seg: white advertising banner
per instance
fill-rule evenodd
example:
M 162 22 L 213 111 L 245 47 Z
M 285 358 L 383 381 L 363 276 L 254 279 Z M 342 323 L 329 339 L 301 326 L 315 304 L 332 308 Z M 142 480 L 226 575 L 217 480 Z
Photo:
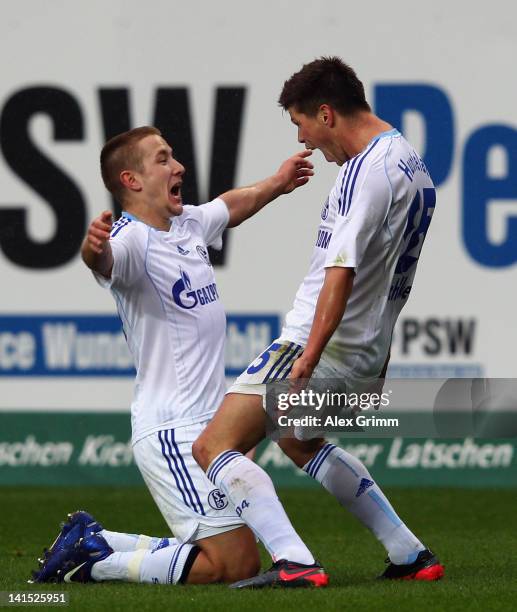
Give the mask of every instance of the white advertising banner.
M 398 323 L 393 341 L 391 375 L 403 377 L 515 377 L 517 330 L 515 323 L 517 242 L 517 84 L 515 73 L 517 8 L 500 0 L 491 1 L 489 12 L 470 3 L 437 1 L 424 6 L 413 2 L 372 3 L 269 1 L 254 3 L 235 0 L 175 2 L 168 0 L 88 0 L 4 0 L 0 7 L 0 46 L 2 58 L 0 101 L 0 409 L 127 410 L 131 399 L 132 368 L 111 296 L 99 288 L 80 260 L 79 248 L 89 220 L 113 204 L 100 179 L 98 155 L 107 137 L 139 125 L 158 125 L 187 169 L 183 199 L 188 203 L 204 202 L 235 185 L 248 184 L 274 172 L 283 159 L 300 149 L 295 128 L 276 103 L 284 81 L 303 64 L 321 55 L 338 55 L 357 70 L 375 112 L 403 131 L 425 160 L 437 187 L 437 204 L 411 294 Z M 215 260 L 218 292 L 228 313 L 227 377 L 235 376 L 274 338 L 308 267 L 323 206 L 339 168 L 314 153 L 315 175 L 308 186 L 278 200 L 245 224 L 226 233 L 224 250 Z

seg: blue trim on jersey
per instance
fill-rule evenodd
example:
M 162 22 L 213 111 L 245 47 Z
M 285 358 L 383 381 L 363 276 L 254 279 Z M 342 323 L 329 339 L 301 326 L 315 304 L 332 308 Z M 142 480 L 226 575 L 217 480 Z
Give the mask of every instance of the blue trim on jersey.
M 345 210 L 345 216 L 348 214 L 352 201 L 355 184 L 362 164 L 364 160 L 368 155 L 375 147 L 380 140 L 376 139 L 368 150 L 364 154 L 361 158 L 359 162 L 352 182 L 348 200 L 348 204 Z
M 167 436 L 167 432 L 172 432 L 172 429 L 164 432 L 165 436 L 165 440 L 169 451 L 169 457 L 173 460 L 175 468 L 177 473 L 181 479 L 182 483 L 190 501 L 190 507 L 196 512 L 198 512 L 194 500 L 192 496 L 186 480 L 178 463 L 175 456 L 174 456 L 171 444 Z
M 137 217 L 126 211 L 123 211 L 122 213 L 122 217 L 129 219 L 131 221 L 135 221 L 139 222 L 140 221 Z
M 385 131 L 381 133 L 372 139 L 372 141 L 376 141 L 382 139 L 382 138 L 400 136 L 401 134 L 399 130 L 395 128 L 393 128 L 393 129 Z
M 207 476 L 211 482 L 217 486 L 216 479 L 219 472 L 226 464 L 230 462 L 234 459 L 242 455 L 243 454 L 236 451 L 225 451 L 216 458 L 210 467 L 207 472 Z
M 342 207 L 344 206 L 343 193 L 343 189 L 345 180 L 348 173 L 349 167 L 349 163 L 348 161 L 345 165 L 340 191 L 340 197 L 338 201 L 338 211 L 341 215 L 342 213 Z
M 345 214 L 345 210 L 349 184 L 355 166 L 360 156 L 356 156 L 351 162 L 345 186 L 344 192 L 341 194 L 343 205 L 340 209 L 340 214 L 343 215 Z
M 130 223 L 131 223 L 131 219 L 123 220 L 122 219 L 114 223 L 114 225 L 110 237 L 112 238 L 116 236 L 120 231 Z
M 177 477 L 173 469 L 169 458 L 166 452 L 164 443 L 162 437 L 162 433 L 160 430 L 158 433 L 158 437 L 161 444 L 162 450 L 162 454 L 167 462 L 170 471 L 173 476 L 176 483 L 177 488 L 180 492 L 183 498 L 185 505 L 189 508 L 189 503 Z
M 327 443 L 313 458 L 309 463 L 305 469 L 305 470 L 311 477 L 315 478 L 321 466 L 327 457 L 330 453 L 336 446 L 332 444 Z
M 199 496 L 189 472 L 186 466 L 183 458 L 177 445 L 175 441 L 174 433 L 174 429 L 170 430 L 171 436 L 171 442 L 181 463 L 184 472 L 188 479 L 193 492 L 195 496 L 202 515 L 206 515 L 202 504 Z
M 344 215 L 345 211 L 344 212 L 346 197 L 346 193 L 348 190 L 351 172 L 359 156 L 356 157 L 346 162 L 340 191 L 341 195 L 338 201 L 338 210 L 339 214 Z M 368 143 L 365 156 L 378 141 L 384 138 L 400 136 L 402 134 L 395 127 L 393 129 L 383 132 L 376 136 Z M 343 185 L 348 174 L 348 179 L 345 188 L 345 195 L 343 192 Z M 360 163 L 353 181 L 355 184 L 355 179 L 359 171 Z M 349 199 L 349 208 L 353 192 L 353 183 L 352 185 L 352 193 Z M 352 163 L 349 167 L 350 161 Z M 368 148 L 372 145 L 370 149 Z
M 354 186 L 363 160 L 374 147 L 378 141 L 384 138 L 398 136 L 402 135 L 395 127 L 393 129 L 380 133 L 370 141 L 364 154 L 357 156 L 348 162 L 343 177 L 341 187 L 341 196 L 338 202 L 338 212 L 342 215 L 346 215 L 350 207 L 353 195 Z M 359 158 L 360 158 L 352 183 L 350 193 L 348 190 L 351 175 L 356 163 Z M 343 184 L 347 175 L 348 175 L 345 187 L 345 191 L 343 194 Z M 345 211 L 345 203 L 348 198 L 348 204 Z M 350 162 L 352 162 L 349 168 L 347 167 Z

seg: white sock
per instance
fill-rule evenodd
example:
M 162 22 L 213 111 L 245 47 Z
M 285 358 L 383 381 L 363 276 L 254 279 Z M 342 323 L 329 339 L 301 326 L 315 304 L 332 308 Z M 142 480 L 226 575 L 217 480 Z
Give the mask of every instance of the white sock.
M 262 542 L 275 561 L 282 559 L 309 565 L 315 563 L 313 556 L 293 528 L 278 498 L 270 477 L 255 463 L 238 452 L 229 450 L 218 455 L 212 462 L 207 471 L 208 478 L 220 489 L 224 492 L 235 507 L 238 515 L 244 520 Z
M 104 529 L 98 533 L 108 542 L 108 544 L 115 552 L 129 552 L 141 549 L 152 550 L 158 548 L 162 548 L 171 544 L 177 544 L 176 538 L 166 538 L 152 537 L 141 534 L 129 534 L 109 531 Z
M 400 519 L 379 487 L 374 481 L 362 462 L 343 449 L 328 443 L 302 468 L 311 476 L 321 483 L 341 504 L 355 515 L 365 526 L 369 528 L 385 547 L 392 562 L 396 564 L 412 563 L 420 551 L 426 548 Z
M 186 544 L 176 544 L 153 551 L 142 549 L 131 552 L 114 552 L 105 559 L 94 564 L 91 571 L 91 577 L 96 581 L 119 580 L 133 582 L 164 584 L 174 584 L 185 581 L 199 550 L 195 545 Z

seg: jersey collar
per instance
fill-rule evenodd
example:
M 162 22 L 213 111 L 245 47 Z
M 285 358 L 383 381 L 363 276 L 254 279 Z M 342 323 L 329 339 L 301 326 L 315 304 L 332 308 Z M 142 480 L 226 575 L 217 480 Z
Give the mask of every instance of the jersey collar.
M 401 135 L 399 131 L 395 128 L 393 128 L 393 129 L 382 132 L 373 138 L 372 139 L 369 144 L 371 144 L 376 141 L 387 137 L 394 137 L 399 136 Z

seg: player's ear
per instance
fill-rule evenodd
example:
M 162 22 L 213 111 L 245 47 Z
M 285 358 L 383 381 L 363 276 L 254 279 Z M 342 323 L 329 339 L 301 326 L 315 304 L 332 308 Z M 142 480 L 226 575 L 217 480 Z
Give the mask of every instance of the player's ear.
M 142 186 L 139 180 L 133 171 L 128 170 L 124 170 L 119 174 L 119 179 L 123 186 L 127 188 L 132 191 L 141 191 Z
M 322 104 L 319 108 L 318 113 L 318 117 L 322 124 L 330 128 L 334 127 L 335 119 L 335 114 L 333 110 L 330 106 L 326 104 Z

